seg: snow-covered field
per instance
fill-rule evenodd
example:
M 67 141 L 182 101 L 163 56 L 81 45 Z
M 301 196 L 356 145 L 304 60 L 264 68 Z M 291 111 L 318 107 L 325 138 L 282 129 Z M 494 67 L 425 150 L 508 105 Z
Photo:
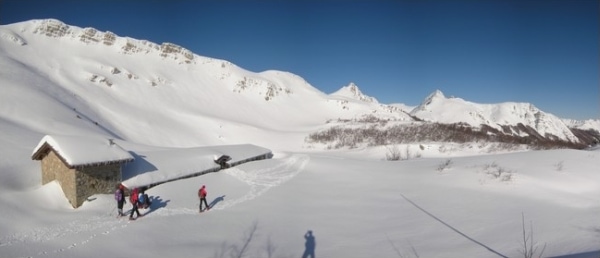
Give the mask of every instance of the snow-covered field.
M 599 257 L 600 221 L 599 183 L 600 151 L 555 150 L 480 156 L 445 158 L 425 158 L 396 162 L 347 158 L 343 154 L 277 152 L 273 159 L 248 163 L 219 172 L 159 185 L 147 191 L 153 200 L 152 208 L 143 211 L 144 218 L 131 222 L 124 218 L 116 219 L 116 205 L 111 195 L 96 195 L 78 209 L 71 209 L 58 184 L 53 183 L 31 189 L 3 191 L 1 198 L 2 205 L 0 250 L 3 257 L 228 257 L 231 253 L 244 252 L 247 257 L 300 257 L 304 250 L 304 232 L 312 230 L 316 239 L 316 254 L 320 257 L 416 257 L 415 252 L 420 257 L 522 257 L 522 215 L 538 246 L 546 245 L 545 257 L 595 251 L 595 255 L 578 257 Z M 207 186 L 212 210 L 202 214 L 198 213 L 197 189 L 203 184 Z M 251 240 L 246 249 L 242 249 L 246 240 Z
M 388 149 L 382 146 L 329 151 L 303 142 L 306 135 L 325 126 L 325 118 L 347 117 L 364 106 L 347 98 L 343 109 L 334 109 L 341 101 L 312 102 L 312 88 L 293 88 L 294 95 L 282 96 L 269 102 L 236 92 L 233 99 L 221 96 L 230 90 L 177 82 L 187 80 L 182 70 L 157 59 L 156 63 L 131 60 L 132 53 L 123 56 L 58 40 L 50 41 L 25 33 L 18 35 L 3 27 L 0 48 L 0 238 L 0 257 L 301 257 L 305 250 L 305 233 L 311 229 L 316 239 L 315 254 L 319 257 L 523 257 L 523 231 L 534 239 L 527 241 L 546 257 L 600 257 L 600 149 L 498 152 L 491 153 L 479 144 L 465 145 L 432 142 L 398 146 L 402 152 L 410 148 L 413 158 L 401 161 L 385 161 Z M 198 157 L 213 158 L 203 147 L 237 145 L 237 152 L 271 149 L 273 158 L 243 164 L 213 173 L 158 185 L 146 191 L 154 201 L 149 209 L 140 211 L 146 216 L 134 221 L 116 217 L 116 204 L 111 194 L 91 196 L 80 208 L 72 209 L 57 182 L 41 185 L 40 161 L 31 160 L 31 153 L 45 134 L 93 135 L 116 139 L 126 150 L 143 155 L 147 162 L 156 165 L 156 171 L 140 176 L 124 171 L 128 185 L 145 184 L 158 178 L 166 178 L 198 165 Z M 140 79 L 136 82 L 115 78 L 111 87 L 90 82 L 90 75 L 101 74 L 110 78 L 109 67 L 125 68 L 126 63 Z M 211 211 L 199 214 L 197 191 L 202 184 L 207 186 Z M 69 45 L 73 56 L 42 52 L 40 46 L 55 47 Z M 154 73 L 168 81 L 155 87 L 144 85 Z M 289 85 L 296 87 L 298 79 L 293 76 Z M 82 66 L 85 72 L 67 73 Z M 247 76 L 261 76 L 246 71 Z M 192 103 L 195 97 L 203 100 Z

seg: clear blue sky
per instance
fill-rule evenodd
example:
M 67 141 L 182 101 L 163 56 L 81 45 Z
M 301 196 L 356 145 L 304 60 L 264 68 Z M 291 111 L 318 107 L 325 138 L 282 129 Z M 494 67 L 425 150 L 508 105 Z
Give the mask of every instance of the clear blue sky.
M 331 93 L 351 82 L 356 83 L 362 91 L 384 103 L 401 103 L 416 105 L 437 88 L 449 96 L 454 96 L 478 103 L 529 102 L 541 109 L 564 118 L 587 119 L 600 119 L 599 20 L 600 4 L 598 0 L 510 0 L 366 1 L 270 1 L 266 0 L 222 1 L 160 1 L 62 0 L 44 1 L 22 0 L 1 0 L 0 5 L 0 25 L 34 19 L 54 18 L 78 27 L 93 27 L 102 31 L 113 31 L 116 35 L 148 40 L 156 43 L 171 42 L 184 47 L 199 55 L 228 60 L 241 67 L 256 72 L 273 69 L 287 71 L 297 74 L 325 93 Z

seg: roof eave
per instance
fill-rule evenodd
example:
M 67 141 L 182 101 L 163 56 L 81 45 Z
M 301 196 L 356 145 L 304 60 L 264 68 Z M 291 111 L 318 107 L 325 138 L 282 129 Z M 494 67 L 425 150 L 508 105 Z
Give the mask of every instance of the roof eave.
M 39 148 L 36 151 L 32 156 L 32 160 L 41 160 L 50 149 L 52 149 L 52 148 L 47 142 L 43 142 L 45 143 Z
M 130 159 L 115 160 L 98 162 L 88 163 L 82 164 L 78 164 L 70 165 L 66 163 L 69 168 L 83 167 L 100 166 L 104 165 L 121 164 L 131 162 L 135 159 L 130 158 Z

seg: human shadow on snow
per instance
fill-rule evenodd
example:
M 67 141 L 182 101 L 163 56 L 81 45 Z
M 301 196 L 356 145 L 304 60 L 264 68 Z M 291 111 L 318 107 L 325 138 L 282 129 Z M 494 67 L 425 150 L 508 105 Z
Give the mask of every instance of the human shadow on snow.
M 219 203 L 223 201 L 224 201 L 225 195 L 221 195 L 223 196 L 220 196 L 214 199 L 209 205 L 210 208 L 212 208 Z
M 305 240 L 305 250 L 302 256 L 302 258 L 315 258 L 315 255 L 316 241 L 314 236 L 312 230 L 308 230 L 305 234 L 304 236 Z
M 163 199 L 159 196 L 150 196 L 149 199 L 151 204 L 150 205 L 148 208 L 149 210 L 143 215 L 148 215 L 161 208 L 165 208 L 170 200 L 161 200 Z

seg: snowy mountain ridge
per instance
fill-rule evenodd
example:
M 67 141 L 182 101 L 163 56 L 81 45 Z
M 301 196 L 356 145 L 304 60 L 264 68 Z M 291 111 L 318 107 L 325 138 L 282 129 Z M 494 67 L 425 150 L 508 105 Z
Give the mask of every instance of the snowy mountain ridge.
M 194 60 L 194 54 L 190 51 L 180 46 L 170 43 L 163 43 L 160 45 L 144 40 L 139 40 L 128 38 L 119 37 L 110 31 L 104 32 L 99 31 L 94 28 L 81 28 L 67 25 L 61 21 L 54 19 L 48 19 L 44 20 L 33 20 L 23 27 L 22 32 L 30 30 L 35 34 L 44 35 L 48 37 L 61 38 L 71 38 L 89 44 L 102 44 L 108 46 L 113 46 L 120 47 L 121 51 L 128 54 L 137 53 L 145 53 L 158 52 L 161 57 L 170 57 L 174 59 L 183 58 L 185 63 Z
M 167 145 L 180 146 L 192 146 L 207 144 L 224 144 L 244 142 L 244 136 L 234 135 L 227 128 L 239 127 L 260 128 L 268 131 L 257 133 L 269 138 L 268 130 L 282 130 L 299 124 L 306 135 L 318 129 L 327 121 L 338 119 L 358 119 L 369 115 L 385 121 L 412 121 L 416 119 L 441 123 L 466 123 L 475 128 L 487 125 L 506 134 L 524 136 L 532 133 L 522 130 L 519 125 L 534 129 L 539 135 L 571 142 L 579 142 L 562 119 L 546 113 L 527 103 L 476 104 L 457 98 L 446 98 L 441 91 L 436 91 L 411 111 L 407 106 L 399 104 L 381 104 L 374 98 L 363 94 L 354 82 L 329 95 L 315 88 L 299 76 L 288 72 L 271 70 L 257 73 L 245 70 L 227 61 L 197 55 L 186 49 L 171 43 L 156 44 L 148 41 L 118 36 L 111 32 L 101 32 L 93 28 L 78 28 L 54 19 L 28 21 L 0 26 L 0 65 L 7 68 L 0 72 L 4 95 L 0 96 L 2 103 L 12 103 L 12 109 L 0 110 L 0 117 L 19 126 L 27 126 L 29 119 L 36 118 L 49 120 L 48 128 L 28 128 L 40 134 L 89 131 L 152 144 L 157 135 L 168 135 L 175 127 L 179 133 L 190 134 L 190 140 L 182 142 L 174 137 Z M 39 99 L 39 109 L 34 111 L 24 107 L 32 99 Z M 164 110 L 165 106 L 179 114 L 176 118 Z M 153 121 L 137 114 L 154 113 Z M 72 128 L 74 118 L 84 125 L 79 128 Z M 254 118 L 249 112 L 261 114 L 259 119 Z M 599 131 L 597 124 L 584 122 Z M 138 129 L 138 133 L 132 134 L 129 127 Z
M 532 128 L 544 137 L 554 137 L 572 142 L 578 142 L 579 140 L 561 119 L 551 114 L 546 113 L 540 110 L 530 103 L 522 103 L 508 102 L 496 104 L 479 104 L 467 101 L 460 98 L 447 98 L 441 91 L 437 90 L 426 98 L 421 104 L 411 111 L 411 115 L 427 121 L 437 122 L 449 124 L 456 123 L 466 123 L 474 127 L 479 127 L 482 125 L 486 125 L 509 134 L 521 136 L 526 136 L 527 133 L 516 129 L 514 126 L 521 124 Z

